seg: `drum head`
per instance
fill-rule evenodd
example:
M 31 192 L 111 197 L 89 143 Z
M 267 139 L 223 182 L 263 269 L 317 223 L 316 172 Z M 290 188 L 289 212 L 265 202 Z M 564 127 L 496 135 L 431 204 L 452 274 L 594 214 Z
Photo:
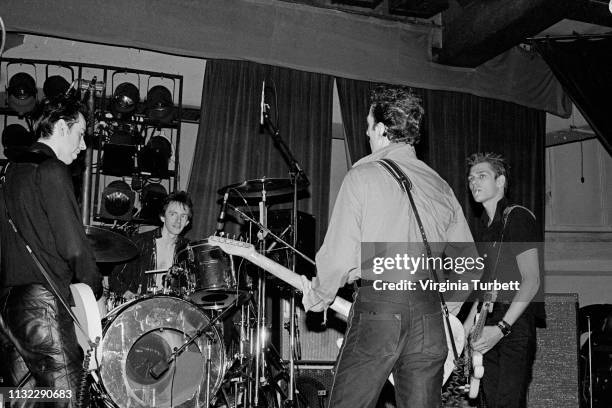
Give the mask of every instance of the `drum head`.
M 189 296 L 189 299 L 203 309 L 210 310 L 218 310 L 227 308 L 235 302 L 243 291 L 241 291 L 222 289 L 208 289 L 204 290 L 197 290 Z
M 207 325 L 209 320 L 202 310 L 188 301 L 170 296 L 154 296 L 135 301 L 121 309 L 111 321 L 107 323 L 98 351 L 98 356 L 100 363 L 100 376 L 105 392 L 115 404 L 121 407 L 192 407 L 204 405 L 206 397 L 206 364 L 208 345 L 211 348 L 210 398 L 214 396 L 221 383 L 225 368 L 225 355 L 223 343 L 216 329 L 211 327 L 181 353 L 169 365 L 167 362 L 173 350 L 179 348 L 199 329 Z

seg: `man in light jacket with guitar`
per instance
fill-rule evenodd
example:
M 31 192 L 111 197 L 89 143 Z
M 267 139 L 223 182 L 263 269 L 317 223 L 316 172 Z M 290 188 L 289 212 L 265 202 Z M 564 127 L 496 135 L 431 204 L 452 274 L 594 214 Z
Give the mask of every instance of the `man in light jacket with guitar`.
M 329 406 L 335 408 L 375 407 L 380 392 L 389 374 L 395 377 L 397 407 L 437 407 L 440 402 L 443 368 L 448 352 L 440 301 L 436 290 L 378 290 L 373 279 L 362 274 L 361 244 L 365 242 L 378 243 L 390 242 L 423 243 L 423 236 L 409 199 L 396 180 L 377 161 L 384 159 L 393 160 L 410 179 L 412 195 L 426 235 L 430 242 L 452 246 L 452 242 L 472 242 L 472 236 L 462 210 L 448 184 L 434 171 L 416 157 L 413 145 L 418 142 L 423 109 L 419 98 L 403 87 L 379 87 L 372 92 L 366 132 L 373 153 L 358 161 L 345 177 L 338 195 L 325 240 L 316 257 L 318 273 L 311 285 L 305 284 L 303 302 L 307 311 L 325 311 L 334 300 L 337 290 L 345 284 L 361 280 L 349 318 L 348 327 L 336 366 Z

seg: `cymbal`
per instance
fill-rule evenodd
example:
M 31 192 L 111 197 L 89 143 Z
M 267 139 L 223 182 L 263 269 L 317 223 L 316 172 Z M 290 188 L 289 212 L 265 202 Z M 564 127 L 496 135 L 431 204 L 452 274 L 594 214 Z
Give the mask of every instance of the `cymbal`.
M 271 197 L 289 194 L 293 193 L 293 186 L 290 179 L 280 178 L 265 178 L 246 180 L 242 182 L 225 186 L 218 190 L 218 194 L 224 195 L 226 191 L 233 196 L 241 196 L 247 198 L 260 197 L 265 190 L 266 196 Z M 300 179 L 298 182 L 298 191 L 302 191 L 308 187 L 308 184 L 304 182 Z
M 86 235 L 93 249 L 96 261 L 102 263 L 120 263 L 128 261 L 136 257 L 139 253 L 135 244 L 128 238 L 122 235 L 104 228 L 88 225 L 84 226 Z

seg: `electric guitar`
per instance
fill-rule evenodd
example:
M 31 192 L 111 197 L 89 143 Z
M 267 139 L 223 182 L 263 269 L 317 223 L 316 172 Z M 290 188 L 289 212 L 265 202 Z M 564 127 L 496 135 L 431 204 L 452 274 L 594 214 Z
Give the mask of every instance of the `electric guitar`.
M 492 293 L 486 293 L 482 302 L 479 312 L 477 312 L 474 318 L 474 324 L 468 336 L 468 339 L 465 357 L 470 368 L 469 373 L 469 398 L 473 399 L 477 397 L 480 385 L 480 381 L 484 374 L 483 357 L 482 353 L 472 349 L 471 342 L 479 339 L 483 330 L 489 310 L 492 306 Z
M 261 254 L 257 253 L 253 245 L 248 243 L 217 236 L 209 236 L 208 242 L 215 245 L 228 254 L 241 257 L 249 261 L 263 269 L 297 289 L 304 292 L 302 277 L 274 261 Z M 465 341 L 463 326 L 459 320 L 451 314 L 449 316 L 453 336 L 458 353 L 462 353 Z M 455 367 L 454 361 L 454 357 L 446 325 L 444 324 L 449 352 L 444 367 L 443 385 L 447 380 Z M 336 297 L 330 308 L 345 318 L 348 318 L 352 303 L 340 297 Z
M 81 283 L 70 284 L 71 292 L 74 299 L 75 305 L 72 309 L 80 324 L 87 334 L 86 337 L 75 323 L 75 330 L 78 343 L 85 352 L 90 349 L 89 341 L 93 341 L 98 337 L 102 338 L 102 329 L 100 313 L 96 300 L 91 288 L 87 284 Z M 97 369 L 97 359 L 92 357 L 89 361 L 89 370 Z

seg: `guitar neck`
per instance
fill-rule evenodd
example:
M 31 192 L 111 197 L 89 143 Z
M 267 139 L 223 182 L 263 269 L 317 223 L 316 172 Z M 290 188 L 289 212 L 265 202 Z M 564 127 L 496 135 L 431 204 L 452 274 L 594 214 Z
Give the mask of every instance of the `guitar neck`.
M 489 307 L 490 303 L 486 301 L 482 303 L 481 309 L 476 322 L 474 326 L 473 335 L 473 339 L 478 339 L 480 336 L 484 327 L 488 314 Z
M 253 251 L 244 257 L 254 264 L 265 270 L 298 290 L 303 291 L 302 280 L 300 276 L 287 268 L 268 258 L 254 251 Z M 340 297 L 336 297 L 330 308 L 345 318 L 347 318 L 352 304 L 348 301 Z

